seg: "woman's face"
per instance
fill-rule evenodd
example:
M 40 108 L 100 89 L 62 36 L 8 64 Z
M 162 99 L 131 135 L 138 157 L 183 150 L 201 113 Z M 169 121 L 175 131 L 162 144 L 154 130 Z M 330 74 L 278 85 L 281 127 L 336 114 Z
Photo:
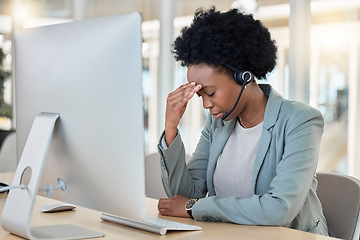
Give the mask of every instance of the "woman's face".
M 217 119 L 221 119 L 225 114 L 231 110 L 235 103 L 241 88 L 241 86 L 237 84 L 233 78 L 224 73 L 218 73 L 215 68 L 203 63 L 196 64 L 188 66 L 187 76 L 188 82 L 194 82 L 202 85 L 202 87 L 197 94 L 202 97 L 203 102 L 203 106 L 205 109 L 209 109 L 210 113 Z M 241 99 L 234 111 L 225 120 L 229 120 L 240 114 L 243 104 L 241 104 Z

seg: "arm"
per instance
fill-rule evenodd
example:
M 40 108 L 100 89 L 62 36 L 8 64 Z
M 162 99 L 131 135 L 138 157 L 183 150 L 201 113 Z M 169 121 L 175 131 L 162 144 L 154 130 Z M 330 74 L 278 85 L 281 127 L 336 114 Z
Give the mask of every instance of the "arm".
M 185 153 L 182 142 L 180 138 L 180 134 L 179 133 L 168 150 L 163 150 L 159 147 L 161 158 L 162 180 L 168 196 L 172 198 L 159 200 L 158 207 L 159 212 L 163 215 L 185 217 L 190 217 L 185 209 L 186 202 L 191 198 L 202 198 L 206 196 L 207 192 L 206 178 L 209 154 L 210 140 L 210 128 L 212 124 L 212 119 L 210 116 L 206 123 L 206 127 L 204 128 L 199 142 L 192 158 L 186 166 L 184 158 Z M 168 161 L 172 158 L 177 159 L 177 161 Z
M 168 149 L 162 149 L 159 143 L 159 150 L 161 158 L 162 181 L 166 192 L 169 197 L 176 195 L 181 195 L 190 198 L 199 198 L 204 197 L 207 193 L 206 180 L 206 176 L 209 154 L 210 138 L 209 140 L 210 128 L 212 120 L 210 116 L 206 123 L 206 125 L 202 132 L 200 140 L 194 153 L 191 160 L 186 165 L 185 158 L 185 149 L 179 132 Z
M 161 157 L 161 162 L 162 178 L 165 191 L 168 196 L 172 196 L 174 191 L 169 183 L 172 178 L 178 179 L 182 177 L 178 175 L 186 169 L 185 156 L 185 152 L 183 144 L 181 140 L 180 134 L 178 134 L 177 128 L 182 117 L 185 111 L 188 101 L 203 87 L 200 85 L 193 82 L 184 84 L 179 87 L 168 95 L 167 99 L 165 119 L 165 130 L 160 139 L 160 143 L 158 145 L 159 152 Z M 166 148 L 166 149 L 161 146 L 162 139 L 165 139 L 165 144 L 170 147 Z

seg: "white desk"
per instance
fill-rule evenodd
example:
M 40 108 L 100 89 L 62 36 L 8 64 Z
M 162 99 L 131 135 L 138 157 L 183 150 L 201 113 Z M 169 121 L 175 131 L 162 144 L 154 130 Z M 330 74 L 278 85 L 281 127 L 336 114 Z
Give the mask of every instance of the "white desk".
M 101 212 L 77 206 L 76 210 L 66 212 L 50 213 L 44 214 L 39 211 L 40 206 L 57 201 L 43 197 L 38 196 L 36 202 L 32 219 L 32 226 L 36 226 L 60 224 L 73 224 L 96 231 L 104 233 L 106 237 L 98 239 L 185 239 L 189 240 L 210 239 L 245 239 L 250 240 L 254 239 L 281 240 L 295 240 L 299 239 L 304 240 L 329 240 L 335 238 L 332 238 L 281 227 L 251 226 L 233 224 L 229 223 L 220 223 L 202 222 L 187 218 L 182 218 L 166 217 L 159 215 L 157 208 L 157 200 L 149 198 L 146 200 L 147 208 L 147 215 L 168 219 L 184 223 L 201 226 L 204 230 L 200 231 L 169 232 L 164 236 L 162 236 L 144 231 L 112 223 L 101 221 L 100 216 Z M 0 228 L 0 239 L 5 240 L 22 239 L 7 232 Z M 12 182 L 13 173 L 7 174 L 0 174 L 0 181 Z M 0 215 L 5 203 L 7 194 L 0 194 Z

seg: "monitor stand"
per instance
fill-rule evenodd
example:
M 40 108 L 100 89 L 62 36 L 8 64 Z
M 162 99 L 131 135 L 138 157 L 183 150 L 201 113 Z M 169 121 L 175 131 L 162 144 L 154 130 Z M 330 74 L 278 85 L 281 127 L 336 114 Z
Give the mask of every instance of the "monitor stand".
M 78 239 L 103 237 L 104 234 L 73 225 L 57 225 L 34 227 L 30 227 L 31 220 L 36 197 L 38 191 L 47 152 L 49 146 L 56 121 L 60 115 L 56 113 L 40 113 L 35 119 L 32 126 L 13 180 L 13 185 L 26 185 L 27 189 L 11 189 L 8 196 L 2 213 L 1 224 L 4 230 L 24 238 L 35 239 Z

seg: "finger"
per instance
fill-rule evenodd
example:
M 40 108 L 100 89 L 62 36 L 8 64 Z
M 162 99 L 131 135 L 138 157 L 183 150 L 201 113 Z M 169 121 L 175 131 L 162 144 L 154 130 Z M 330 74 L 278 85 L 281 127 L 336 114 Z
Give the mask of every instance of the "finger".
M 195 86 L 194 87 L 194 83 L 191 84 L 183 85 L 173 92 L 168 95 L 167 101 L 170 106 L 175 109 L 181 108 L 186 105 L 189 100 L 194 96 L 194 94 L 200 90 L 202 86 L 200 84 Z
M 168 209 L 160 209 L 159 212 L 161 215 L 166 216 L 168 215 L 167 210 Z
M 161 208 L 161 199 L 160 199 L 157 206 L 158 210 L 159 212 Z
M 195 87 L 194 85 L 193 92 L 196 93 L 201 89 L 202 89 L 202 85 L 201 84 L 197 84 Z
M 182 96 L 186 97 L 187 99 L 188 102 L 194 95 L 196 93 L 202 88 L 202 85 L 201 84 L 197 84 L 197 86 L 193 81 L 190 86 L 187 86 L 182 89 Z
M 187 96 L 192 92 L 196 91 L 197 86 L 195 82 L 190 82 L 192 83 L 189 83 L 182 85 L 179 87 L 173 92 L 169 94 L 169 96 L 171 99 L 176 98 L 183 96 Z
M 192 95 L 182 96 L 181 96 L 177 98 L 173 99 L 169 99 L 167 103 L 168 103 L 168 105 L 172 110 L 177 112 L 178 111 L 186 106 L 188 102 L 191 98 L 194 95 L 190 93 Z
M 171 102 L 178 102 L 182 99 L 190 99 L 188 98 L 191 93 L 192 91 L 193 93 L 193 88 L 180 88 L 182 89 L 178 89 L 168 95 L 167 100 Z
M 169 203 L 169 199 L 166 199 L 162 198 L 164 199 L 159 199 L 158 206 L 158 210 L 161 215 L 167 216 L 169 213 L 169 209 L 168 207 Z
M 167 208 L 169 200 L 170 199 L 163 198 L 161 199 L 159 199 L 158 205 L 158 209 L 165 208 Z
M 178 97 L 180 98 L 172 99 L 173 100 L 168 99 L 167 102 L 167 109 L 172 110 L 170 111 L 176 113 L 180 112 L 183 112 L 185 109 L 190 98 L 186 97 Z

